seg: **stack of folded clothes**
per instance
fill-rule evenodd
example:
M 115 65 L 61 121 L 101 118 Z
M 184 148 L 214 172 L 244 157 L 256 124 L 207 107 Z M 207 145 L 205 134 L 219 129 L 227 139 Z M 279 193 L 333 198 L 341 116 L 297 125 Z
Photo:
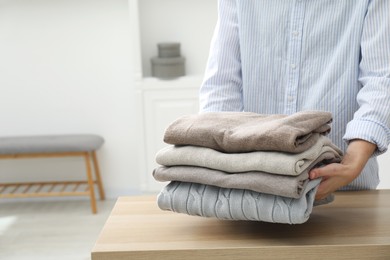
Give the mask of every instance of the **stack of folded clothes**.
M 215 112 L 181 117 L 172 123 L 165 132 L 164 141 L 171 145 L 160 150 L 156 156 L 157 163 L 161 165 L 154 170 L 153 175 L 156 180 L 170 182 L 158 195 L 158 206 L 162 209 L 193 215 L 233 220 L 248 220 L 295 224 L 306 222 L 312 211 L 316 190 L 321 180 L 309 180 L 309 171 L 314 167 L 341 161 L 342 153 L 325 135 L 329 133 L 332 116 L 329 112 L 315 111 L 304 111 L 289 115 L 264 115 L 247 112 Z M 330 196 L 320 203 L 329 203 L 334 198 Z

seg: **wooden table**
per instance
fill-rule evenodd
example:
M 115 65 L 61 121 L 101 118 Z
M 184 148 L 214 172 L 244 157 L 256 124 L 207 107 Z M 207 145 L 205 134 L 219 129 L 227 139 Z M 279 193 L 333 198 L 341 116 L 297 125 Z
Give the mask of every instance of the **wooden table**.
M 390 190 L 379 190 L 377 191 L 347 192 L 336 192 L 336 199 L 333 203 L 315 208 L 307 222 L 300 225 L 292 225 L 244 221 L 223 221 L 163 211 L 156 206 L 156 197 L 123 197 L 119 198 L 98 239 L 92 251 L 92 260 L 139 259 L 173 259 L 195 260 L 202 259 L 305 259 L 390 259 Z

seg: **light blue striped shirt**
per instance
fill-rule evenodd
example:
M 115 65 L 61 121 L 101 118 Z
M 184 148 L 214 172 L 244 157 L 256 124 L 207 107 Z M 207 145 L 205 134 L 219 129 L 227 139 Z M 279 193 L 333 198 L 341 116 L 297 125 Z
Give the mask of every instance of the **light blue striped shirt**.
M 204 79 L 200 92 L 200 100 L 201 112 L 212 111 L 247 111 L 265 114 L 289 114 L 303 110 L 321 110 L 333 112 L 332 130 L 329 138 L 345 152 L 348 140 L 362 139 L 376 144 L 378 148 L 375 155 L 385 152 L 389 144 L 390 136 L 390 0 L 220 0 L 218 6 L 218 21 L 211 45 L 210 54 Z M 377 161 L 373 155 L 359 177 L 343 189 L 375 189 L 379 182 Z

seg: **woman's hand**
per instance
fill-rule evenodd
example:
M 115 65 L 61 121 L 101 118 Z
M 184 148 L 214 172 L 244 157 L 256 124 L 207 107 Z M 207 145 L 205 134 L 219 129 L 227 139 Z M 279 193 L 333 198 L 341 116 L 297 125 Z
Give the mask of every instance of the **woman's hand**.
M 360 175 L 360 174 L 368 160 L 376 149 L 377 148 L 375 144 L 359 139 L 355 139 L 350 141 L 345 155 L 340 163 L 333 163 L 320 168 L 315 168 L 310 171 L 309 175 L 310 179 L 314 179 L 322 177 L 322 181 L 317 190 L 316 199 L 322 199 L 343 186 L 347 185 Z

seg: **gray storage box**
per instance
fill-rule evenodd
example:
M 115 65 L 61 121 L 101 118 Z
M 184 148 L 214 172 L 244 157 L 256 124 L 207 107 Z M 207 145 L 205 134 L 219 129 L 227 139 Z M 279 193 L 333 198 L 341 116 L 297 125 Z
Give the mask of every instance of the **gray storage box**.
M 152 65 L 152 76 L 160 78 L 173 78 L 183 76 L 185 75 L 185 59 L 184 57 L 168 58 L 163 58 L 155 57 L 151 59 Z
M 183 76 L 185 75 L 185 58 L 180 56 L 180 43 L 171 42 L 173 43 L 158 43 L 158 57 L 154 57 L 151 59 L 152 69 L 152 76 L 164 79 L 168 79 Z
M 180 43 L 159 43 L 158 46 L 158 57 L 162 58 L 179 57 L 180 57 L 181 53 L 180 52 Z

